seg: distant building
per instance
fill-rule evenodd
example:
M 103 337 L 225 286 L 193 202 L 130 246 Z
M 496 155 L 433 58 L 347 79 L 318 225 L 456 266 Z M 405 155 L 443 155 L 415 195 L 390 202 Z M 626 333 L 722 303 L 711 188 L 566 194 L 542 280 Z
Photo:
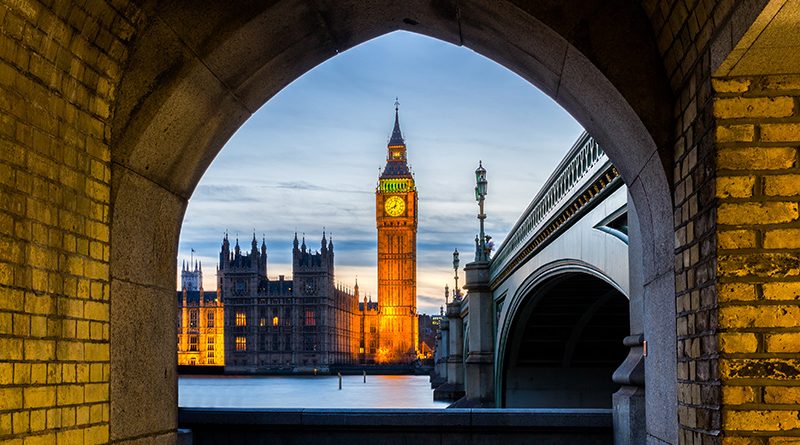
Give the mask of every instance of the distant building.
M 320 250 L 314 252 L 306 246 L 304 236 L 301 244 L 296 235 L 293 244 L 293 278 L 287 279 L 283 276 L 270 280 L 267 275 L 267 254 L 264 240 L 259 248 L 254 236 L 250 253 L 242 253 L 238 241 L 231 252 L 227 234 L 223 240 L 217 278 L 225 302 L 226 326 L 225 336 L 226 370 L 236 372 L 325 370 L 333 364 L 355 364 L 359 362 L 360 327 L 358 297 L 334 283 L 334 253 L 333 242 L 327 240 L 323 233 Z
M 419 354 L 422 358 L 428 358 L 432 357 L 433 349 L 435 346 L 435 340 L 438 327 L 439 316 L 432 316 L 424 314 L 419 314 L 418 319 L 419 344 L 418 348 Z M 438 322 L 434 326 L 434 317 L 437 317 L 436 321 Z
M 202 285 L 202 272 L 200 263 L 195 263 L 192 270 L 192 265 L 184 262 L 181 272 L 181 290 L 177 292 L 178 314 L 177 324 L 178 330 L 177 344 L 179 365 L 206 365 L 219 366 L 224 365 L 224 308 L 219 291 L 211 292 L 204 292 Z
M 202 274 L 197 266 L 193 272 L 185 264 L 181 274 L 183 290 L 178 292 L 179 308 L 179 364 L 224 364 L 227 372 L 326 371 L 332 365 L 412 363 L 422 350 L 427 356 L 435 342 L 430 316 L 418 321 L 416 302 L 416 243 L 418 198 L 414 179 L 407 164 L 406 147 L 400 130 L 397 103 L 394 128 L 387 146 L 387 160 L 375 190 L 378 239 L 378 302 L 360 298 L 357 281 L 352 292 L 335 284 L 333 243 L 323 234 L 319 251 L 313 251 L 294 235 L 292 278 L 268 279 L 267 249 L 263 238 L 260 249 L 254 234 L 249 252 L 242 251 L 237 240 L 232 250 L 226 233 L 223 239 L 217 269 L 217 292 L 207 294 L 202 291 Z M 425 323 L 424 348 L 420 347 L 420 322 Z

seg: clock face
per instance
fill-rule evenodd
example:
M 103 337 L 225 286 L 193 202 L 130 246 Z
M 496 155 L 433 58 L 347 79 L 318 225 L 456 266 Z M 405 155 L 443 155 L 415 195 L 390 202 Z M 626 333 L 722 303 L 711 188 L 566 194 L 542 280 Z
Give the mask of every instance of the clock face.
M 390 196 L 385 202 L 385 210 L 388 215 L 393 216 L 399 216 L 404 212 L 405 208 L 405 200 L 398 196 Z

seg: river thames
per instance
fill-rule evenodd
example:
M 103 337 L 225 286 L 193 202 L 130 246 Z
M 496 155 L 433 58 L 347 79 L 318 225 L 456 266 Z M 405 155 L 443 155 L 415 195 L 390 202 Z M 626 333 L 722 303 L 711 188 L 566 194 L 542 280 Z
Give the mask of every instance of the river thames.
M 178 397 L 180 407 L 251 408 L 447 408 L 448 402 L 434 402 L 428 376 L 390 375 L 368 375 L 365 384 L 361 375 L 342 376 L 342 390 L 339 390 L 338 376 L 179 376 Z

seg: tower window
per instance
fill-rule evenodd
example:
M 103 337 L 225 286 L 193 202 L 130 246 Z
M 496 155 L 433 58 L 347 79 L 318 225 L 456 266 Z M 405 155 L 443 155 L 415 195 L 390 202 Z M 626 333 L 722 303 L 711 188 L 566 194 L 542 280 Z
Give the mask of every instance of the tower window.
M 195 352 L 198 351 L 198 337 L 195 335 L 193 335 L 189 337 L 189 351 Z
M 242 327 L 247 325 L 247 320 L 246 313 L 243 311 L 237 311 L 235 317 L 235 325 L 238 327 Z
M 316 326 L 316 320 L 315 313 L 314 309 L 309 308 L 305 310 L 305 326 Z
M 238 336 L 236 337 L 235 338 L 235 350 L 238 351 L 246 351 L 246 337 L 242 336 Z
M 190 328 L 197 328 L 198 324 L 198 313 L 197 309 L 193 309 L 191 310 L 190 311 Z
M 207 327 L 214 327 L 214 313 L 213 311 L 209 311 L 207 314 Z

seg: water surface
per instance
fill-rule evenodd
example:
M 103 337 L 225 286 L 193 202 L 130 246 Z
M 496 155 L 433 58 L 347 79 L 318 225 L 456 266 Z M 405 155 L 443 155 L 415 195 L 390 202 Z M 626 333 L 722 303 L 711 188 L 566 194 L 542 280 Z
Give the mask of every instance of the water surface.
M 178 399 L 180 407 L 255 408 L 446 408 L 448 402 L 434 402 L 428 376 L 368 376 L 365 384 L 362 376 L 342 376 L 342 390 L 338 390 L 338 376 L 179 376 Z

